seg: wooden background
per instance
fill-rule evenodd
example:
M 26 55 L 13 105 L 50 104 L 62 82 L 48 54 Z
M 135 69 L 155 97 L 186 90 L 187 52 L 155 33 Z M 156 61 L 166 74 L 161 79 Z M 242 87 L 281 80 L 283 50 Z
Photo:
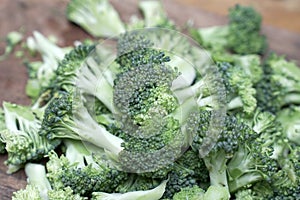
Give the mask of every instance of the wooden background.
M 183 26 L 187 20 L 192 19 L 195 25 L 200 27 L 223 24 L 227 22 L 226 16 L 228 8 L 238 2 L 244 5 L 251 5 L 261 12 L 264 18 L 263 25 L 263 33 L 267 35 L 271 50 L 284 55 L 300 64 L 300 25 L 299 21 L 300 15 L 300 4 L 299 0 L 265 0 L 261 1 L 241 0 L 237 1 L 229 0 L 224 1 L 218 0 L 163 0 L 164 5 L 170 18 L 174 20 L 178 25 Z M 79 40 L 90 36 L 83 31 L 78 27 L 68 22 L 65 17 L 65 8 L 68 1 L 64 0 L 53 0 L 49 1 L 35 0 L 1 0 L 0 7 L 0 54 L 4 51 L 5 45 L 4 38 L 9 31 L 22 29 L 27 37 L 31 34 L 33 30 L 37 30 L 46 35 L 54 35 L 59 39 L 58 44 L 62 46 L 71 45 L 74 40 Z M 24 87 L 27 79 L 26 70 L 22 63 L 22 60 L 15 59 L 13 55 L 6 60 L 0 63 L 0 103 L 7 101 L 24 104 L 30 103 L 24 92 Z M 12 192 L 24 187 L 26 183 L 26 177 L 22 170 L 12 175 L 6 175 L 6 166 L 2 163 L 7 159 L 6 155 L 0 155 L 0 200 L 6 200 L 11 199 Z M 126 21 L 133 14 L 139 14 L 136 4 L 138 0 L 111 0 L 116 9 L 121 12 L 121 18 Z

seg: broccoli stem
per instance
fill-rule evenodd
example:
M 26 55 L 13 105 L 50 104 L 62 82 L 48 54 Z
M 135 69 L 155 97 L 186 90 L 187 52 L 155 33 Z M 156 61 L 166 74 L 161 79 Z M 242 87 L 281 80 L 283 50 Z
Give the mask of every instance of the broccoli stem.
M 43 199 L 48 199 L 48 191 L 51 190 L 51 186 L 46 176 L 46 171 L 44 166 L 40 164 L 27 163 L 25 167 L 25 172 L 28 178 L 28 183 L 38 188 L 40 195 L 42 198 Z
M 210 180 L 211 185 L 228 188 L 227 176 L 226 169 L 226 164 L 227 160 L 225 156 L 226 156 L 224 151 L 222 150 L 216 152 L 212 152 L 205 157 L 204 156 L 204 161 L 207 168 L 209 172 Z

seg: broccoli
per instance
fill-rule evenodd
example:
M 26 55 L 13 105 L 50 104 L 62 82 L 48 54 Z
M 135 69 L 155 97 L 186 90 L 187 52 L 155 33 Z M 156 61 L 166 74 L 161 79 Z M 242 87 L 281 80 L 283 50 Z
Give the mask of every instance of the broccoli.
M 300 80 L 298 75 L 300 71 L 298 66 L 294 63 L 286 60 L 283 56 L 279 56 L 274 53 L 272 53 L 265 62 L 264 67 L 264 74 L 262 79 L 256 85 L 257 95 L 256 93 L 256 98 L 258 102 L 258 106 L 262 109 L 273 113 L 277 113 L 281 109 L 286 106 L 299 104 L 299 86 Z
M 69 2 L 66 10 L 68 19 L 82 27 L 82 28 L 92 35 L 96 37 L 109 37 L 116 36 L 121 33 L 125 31 L 125 27 L 118 14 L 111 4 L 110 4 L 108 0 L 90 0 L 83 2 L 79 0 L 73 0 Z
M 175 28 L 174 23 L 168 19 L 166 14 L 164 11 L 163 6 L 161 1 L 151 0 L 147 0 L 149 1 L 140 1 L 138 5 L 143 14 L 145 23 L 145 27 L 154 27 L 171 28 Z
M 277 116 L 277 120 L 281 123 L 283 127 L 283 131 L 286 136 L 285 136 L 288 140 L 297 144 L 298 145 L 300 145 L 300 140 L 299 127 L 300 123 L 299 119 L 300 115 L 300 107 L 297 107 L 293 106 L 295 107 L 285 108 L 278 112 Z
M 63 59 L 65 55 L 70 49 L 68 48 L 61 48 L 56 45 L 44 36 L 38 31 L 33 32 L 33 37 L 29 37 L 27 40 L 27 48 L 33 51 L 38 51 L 42 58 L 43 62 L 38 62 L 26 63 L 28 70 L 29 79 L 26 86 L 26 94 L 31 97 L 35 102 L 43 91 L 43 90 L 49 86 L 50 82 L 55 76 L 55 71 L 58 67 L 59 62 Z
M 6 145 L 6 150 L 8 153 L 8 158 L 5 162 L 8 166 L 8 172 L 11 173 L 19 169 L 23 165 L 29 161 L 39 160 L 46 154 L 50 151 L 54 149 L 60 144 L 60 140 L 54 140 L 50 141 L 45 137 L 38 135 L 41 127 L 42 113 L 38 110 L 34 110 L 29 107 L 4 102 L 3 105 L 5 117 L 5 121 L 6 129 L 1 131 L 0 135 L 2 139 Z
M 221 187 L 225 187 L 229 196 L 229 183 L 227 175 L 227 162 L 232 158 L 239 148 L 243 146 L 246 141 L 251 139 L 255 135 L 250 127 L 239 120 L 235 116 L 231 115 L 226 116 L 223 127 L 221 128 L 220 132 L 215 141 L 211 141 L 212 148 L 207 153 L 203 155 L 203 148 L 207 146 L 204 144 L 205 138 L 209 136 L 210 120 L 212 112 L 208 110 L 204 110 L 203 108 L 196 111 L 189 116 L 188 121 L 188 131 L 191 136 L 190 144 L 193 150 L 199 153 L 199 156 L 203 157 L 206 166 L 209 172 L 210 184 L 216 186 Z
M 47 168 L 48 172 L 47 176 L 52 187 L 56 190 L 60 190 L 70 186 L 74 193 L 84 197 L 89 197 L 94 192 L 100 191 L 107 192 L 112 192 L 122 183 L 127 180 L 127 173 L 118 170 L 116 166 L 108 159 L 105 160 L 104 154 L 91 145 L 86 143 L 84 144 L 79 141 L 65 140 L 64 143 L 66 146 L 66 151 L 65 156 L 58 157 L 56 153 L 52 152 L 49 156 L 50 159 L 47 163 Z M 94 151 L 95 155 L 91 155 L 89 147 L 96 151 Z M 84 189 L 82 188 L 84 185 Z
M 74 194 L 71 188 L 67 187 L 60 190 L 53 190 L 47 178 L 46 170 L 44 166 L 40 164 L 28 163 L 25 166 L 25 172 L 28 178 L 28 184 L 25 189 L 22 189 L 13 193 L 13 195 L 12 199 L 15 200 L 27 200 L 31 198 L 31 199 L 38 200 L 52 200 L 56 199 L 65 200 L 69 199 L 72 200 L 82 200 L 85 198 L 81 198 L 78 194 Z
M 229 22 L 227 25 L 210 27 L 197 29 L 191 29 L 190 32 L 191 36 L 200 43 L 199 44 L 215 53 L 219 53 L 223 54 L 227 51 L 243 55 L 252 54 L 263 54 L 267 46 L 265 36 L 260 34 L 261 18 L 260 14 L 255 11 L 253 7 L 237 5 L 234 7 L 229 9 Z
M 209 106 L 215 109 L 221 106 L 226 106 L 229 111 L 242 111 L 248 114 L 250 114 L 255 110 L 256 106 L 256 101 L 255 97 L 256 91 L 253 85 L 253 81 L 250 76 L 246 74 L 244 69 L 238 65 L 232 65 L 223 61 L 222 63 L 217 63 L 216 69 L 211 72 L 209 71 L 200 79 L 195 81 L 195 83 L 189 87 L 173 91 L 175 95 L 181 103 L 193 96 L 198 97 L 196 96 L 202 97 L 197 100 L 197 104 L 200 106 Z

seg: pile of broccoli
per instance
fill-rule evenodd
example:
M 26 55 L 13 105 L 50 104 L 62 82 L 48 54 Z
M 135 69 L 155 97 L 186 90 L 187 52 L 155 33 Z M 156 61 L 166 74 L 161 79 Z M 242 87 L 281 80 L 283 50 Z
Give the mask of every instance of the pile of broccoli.
M 275 53 L 265 55 L 267 47 L 266 39 L 260 32 L 261 16 L 251 7 L 237 5 L 229 10 L 229 23 L 225 26 L 201 28 L 189 27 L 190 34 L 198 44 L 192 43 L 188 37 L 178 34 L 179 29 L 167 16 L 160 1 L 141 1 L 139 5 L 144 19 L 133 18 L 128 24 L 121 21 L 118 13 L 107 0 L 70 0 L 67 10 L 67 17 L 95 37 L 113 37 L 101 43 L 90 41 L 79 42 L 73 47 L 61 48 L 37 31 L 27 41 L 28 50 L 39 53 L 43 61 L 26 62 L 29 78 L 26 91 L 33 101 L 31 105 L 20 105 L 4 102 L 0 112 L 0 153 L 7 153 L 7 173 L 13 173 L 23 168 L 28 178 L 27 187 L 13 193 L 12 200 L 84 200 L 88 199 L 95 200 L 187 200 L 262 200 L 266 199 L 279 200 L 300 199 L 300 88 L 299 67 L 294 63 Z

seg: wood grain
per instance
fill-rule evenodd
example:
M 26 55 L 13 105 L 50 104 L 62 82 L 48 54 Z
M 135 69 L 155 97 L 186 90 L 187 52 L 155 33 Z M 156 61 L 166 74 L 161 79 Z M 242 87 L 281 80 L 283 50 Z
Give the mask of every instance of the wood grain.
M 1 0 L 0 9 L 0 37 L 3 38 L 9 31 L 22 29 L 27 37 L 31 34 L 33 30 L 37 30 L 46 35 L 54 35 L 59 39 L 58 44 L 62 46 L 71 45 L 73 40 L 79 40 L 90 36 L 75 25 L 67 21 L 65 17 L 65 8 L 68 1 L 56 0 L 47 1 L 33 0 Z M 21 61 L 12 56 L 5 61 L 0 63 L 0 103 L 7 101 L 24 104 L 31 103 L 24 93 L 25 85 L 27 79 L 26 70 Z M 210 11 L 204 10 L 185 1 L 164 0 L 163 2 L 170 18 L 174 20 L 179 26 L 184 26 L 187 20 L 192 19 L 196 27 L 201 27 L 224 24 L 228 21 L 221 15 Z M 263 32 L 267 35 L 271 50 L 275 51 L 282 54 L 286 54 L 288 58 L 293 59 L 300 63 L 300 35 L 295 33 L 267 25 L 263 27 Z M 3 163 L 6 159 L 6 155 L 0 155 L 0 200 L 6 200 L 11 199 L 12 192 L 24 187 L 26 183 L 26 177 L 22 170 L 12 175 L 6 175 L 6 167 Z M 139 14 L 137 6 L 137 0 L 111 0 L 112 3 L 121 14 L 123 20 L 127 21 L 132 14 Z M 0 52 L 3 51 L 5 45 L 3 41 L 0 44 Z

